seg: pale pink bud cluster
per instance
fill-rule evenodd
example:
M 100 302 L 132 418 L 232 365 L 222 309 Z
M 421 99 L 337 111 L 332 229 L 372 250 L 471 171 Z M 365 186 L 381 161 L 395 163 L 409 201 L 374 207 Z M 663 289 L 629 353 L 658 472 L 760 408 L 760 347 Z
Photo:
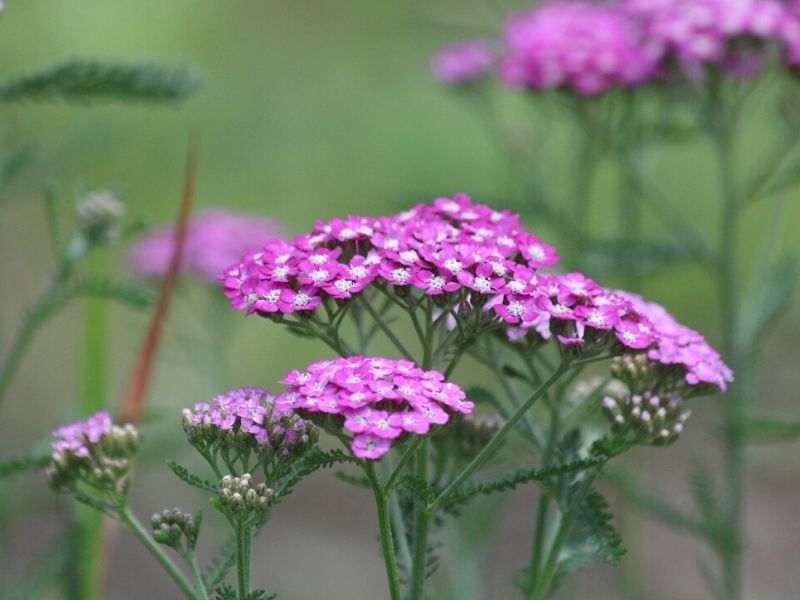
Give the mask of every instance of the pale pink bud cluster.
M 451 86 L 462 86 L 476 81 L 484 77 L 492 67 L 494 62 L 491 48 L 488 42 L 481 40 L 459 43 L 446 47 L 434 56 L 431 62 L 431 69 L 434 76 L 440 83 Z

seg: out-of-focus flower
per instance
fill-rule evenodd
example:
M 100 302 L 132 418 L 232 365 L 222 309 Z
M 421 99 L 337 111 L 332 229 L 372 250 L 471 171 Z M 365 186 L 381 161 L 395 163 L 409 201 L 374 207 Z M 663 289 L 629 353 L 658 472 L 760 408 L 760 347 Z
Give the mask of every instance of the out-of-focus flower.
M 248 252 L 272 240 L 282 237 L 282 231 L 274 221 L 256 216 L 215 209 L 198 214 L 189 220 L 182 260 L 182 270 L 197 276 L 207 282 L 217 284 L 219 275 L 227 267 Z M 175 230 L 173 226 L 165 226 L 156 229 L 133 246 L 128 256 L 131 269 L 141 276 L 162 276 L 166 273 L 174 250 Z
M 492 51 L 488 42 L 482 40 L 453 44 L 445 48 L 434 56 L 431 62 L 431 69 L 434 76 L 440 83 L 451 86 L 460 86 L 472 83 L 484 77 L 491 68 L 493 63 Z
M 77 201 L 75 208 L 78 229 L 83 232 L 90 244 L 104 245 L 115 242 L 119 235 L 119 222 L 125 211 L 125 206 L 112 192 L 104 190 L 91 193 Z
M 329 415 L 336 419 L 335 426 L 353 435 L 351 447 L 354 455 L 360 458 L 377 459 L 390 450 L 392 441 L 407 434 L 426 435 L 433 426 L 444 425 L 455 414 L 470 414 L 474 406 L 457 385 L 444 381 L 444 376 L 439 371 L 424 371 L 409 361 L 400 361 L 377 357 L 369 358 L 356 356 L 347 358 L 319 361 L 309 366 L 306 371 L 292 371 L 281 381 L 291 387 L 276 399 L 276 405 L 317 418 Z
M 783 43 L 786 47 L 787 61 L 795 63 L 800 59 L 800 24 L 796 15 L 792 15 L 791 7 L 779 0 L 625 0 L 624 7 L 643 24 L 648 38 L 662 47 L 664 61 L 676 60 L 690 75 L 701 65 L 712 63 L 725 67 L 725 61 L 730 58 L 734 42 L 746 41 Z
M 566 88 L 583 95 L 599 94 L 614 86 L 635 86 L 643 83 L 655 74 L 661 49 L 644 37 L 640 24 L 619 6 L 579 1 L 565 1 L 546 3 L 513 17 L 505 27 L 506 54 L 501 63 L 500 74 L 504 81 L 511 86 L 538 89 Z

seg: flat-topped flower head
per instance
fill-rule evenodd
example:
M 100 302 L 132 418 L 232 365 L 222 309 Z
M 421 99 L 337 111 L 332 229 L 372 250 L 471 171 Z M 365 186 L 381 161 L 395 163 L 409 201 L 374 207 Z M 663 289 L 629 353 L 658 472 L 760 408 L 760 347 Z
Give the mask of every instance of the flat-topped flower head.
M 224 272 L 225 292 L 235 309 L 263 315 L 309 313 L 328 300 L 345 302 L 370 287 L 379 286 L 399 295 L 417 290 L 422 295 L 451 298 L 459 292 L 465 297 L 489 299 L 500 290 L 507 274 L 524 268 L 531 277 L 535 270 L 559 262 L 555 250 L 525 229 L 516 214 L 473 203 L 466 195 L 459 194 L 452 198 L 440 198 L 429 204 L 420 204 L 402 213 L 384 217 L 351 217 L 318 223 L 312 232 L 298 237 L 290 243 L 275 241 L 249 253 Z
M 115 489 L 128 472 L 131 458 L 138 450 L 139 438 L 137 430 L 131 425 L 118 426 L 113 424 L 111 417 L 107 412 L 98 412 L 86 420 L 62 426 L 53 432 L 52 452 L 48 475 L 52 486 L 57 489 L 71 489 L 79 480 L 97 488 Z
M 317 428 L 286 407 L 276 405 L 274 396 L 260 388 L 240 388 L 215 397 L 208 402 L 196 403 L 192 409 L 183 409 L 183 425 L 190 442 L 204 454 L 219 448 L 230 449 L 242 454 L 257 453 L 267 474 L 271 465 L 292 460 L 302 454 L 318 440 Z
M 435 426 L 444 425 L 456 414 L 470 414 L 474 406 L 457 385 L 444 381 L 444 376 L 439 371 L 425 371 L 410 362 L 377 357 L 369 358 L 355 356 L 315 362 L 304 371 L 292 371 L 281 381 L 290 387 L 275 400 L 276 407 L 326 421 L 341 431 L 352 435 L 351 449 L 357 458 L 377 459 L 391 449 L 392 442 L 408 435 L 425 435 Z
M 582 95 L 599 94 L 615 86 L 629 87 L 642 84 L 655 74 L 660 50 L 648 43 L 638 22 L 618 6 L 582 1 L 565 1 L 545 3 L 512 18 L 505 27 L 506 54 L 501 63 L 500 75 L 506 83 L 514 87 L 537 89 L 565 88 Z
M 472 83 L 484 77 L 491 68 L 493 63 L 493 59 L 491 47 L 486 41 L 478 40 L 451 45 L 444 48 L 434 56 L 431 62 L 431 68 L 433 75 L 440 83 L 450 86 L 461 86 Z
M 217 284 L 220 273 L 247 252 L 283 235 L 281 229 L 274 221 L 256 216 L 216 209 L 204 212 L 190 218 L 187 230 L 182 261 L 182 269 L 206 282 Z M 157 228 L 133 246 L 128 256 L 131 269 L 138 275 L 149 277 L 161 277 L 167 272 L 174 249 L 175 228 L 170 225 Z
M 779 0 L 626 0 L 623 7 L 643 24 L 648 39 L 661 47 L 663 58 L 667 62 L 674 61 L 681 65 L 690 76 L 698 66 L 705 64 L 717 64 L 736 73 L 741 67 L 740 55 L 735 52 L 734 44 L 741 42 L 775 42 L 784 45 L 788 62 L 796 64 L 800 56 L 797 52 L 800 41 L 800 23 L 788 4 Z

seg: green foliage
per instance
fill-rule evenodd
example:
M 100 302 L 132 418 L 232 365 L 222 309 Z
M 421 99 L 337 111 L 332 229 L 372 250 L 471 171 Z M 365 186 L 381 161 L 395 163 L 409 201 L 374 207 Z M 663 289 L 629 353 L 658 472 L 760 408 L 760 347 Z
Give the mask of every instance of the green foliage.
M 5 188 L 14 182 L 14 181 L 32 161 L 32 151 L 28 148 L 23 148 L 0 160 L 0 202 L 2 202 L 4 194 Z
M 63 300 L 83 297 L 102 298 L 119 302 L 133 308 L 147 308 L 153 304 L 155 297 L 153 290 L 140 282 L 135 280 L 116 280 L 105 277 L 95 277 L 75 281 L 64 289 Z
M 676 234 L 669 239 L 648 241 L 608 240 L 592 240 L 588 242 L 587 260 L 594 269 L 602 273 L 622 272 L 637 275 L 649 275 L 660 271 L 673 265 L 696 261 L 704 257 L 704 250 L 696 245 L 693 239 Z
M 323 451 L 318 448 L 315 448 L 309 452 L 300 460 L 292 471 L 282 482 L 279 488 L 275 490 L 275 495 L 273 503 L 276 504 L 289 495 L 300 481 L 315 471 L 322 468 L 329 468 L 337 464 L 346 463 L 358 464 L 359 460 L 340 450 Z
M 424 504 L 431 504 L 436 498 L 436 489 L 418 476 L 414 474 L 406 474 L 397 483 L 398 487 L 408 492 Z
M 796 420 L 791 421 L 770 417 L 751 417 L 743 420 L 739 426 L 741 432 L 749 442 L 770 442 L 789 441 L 797 439 L 800 435 L 800 421 Z
M 269 594 L 263 590 L 258 590 L 252 591 L 243 597 L 239 596 L 232 586 L 226 585 L 215 590 L 215 600 L 274 600 L 277 598 L 277 594 Z
M 363 476 L 356 475 L 341 470 L 337 470 L 334 474 L 340 480 L 355 486 L 357 487 L 370 488 L 370 483 L 369 479 Z
M 235 535 L 231 535 L 220 547 L 216 555 L 211 560 L 205 574 L 203 576 L 203 580 L 207 589 L 216 589 L 224 580 L 230 570 L 236 564 L 236 539 Z
M 489 405 L 499 409 L 500 403 L 494 394 L 485 388 L 475 385 L 470 385 L 465 390 L 466 397 L 477 405 Z
M 44 447 L 38 450 L 34 450 L 22 455 L 0 462 L 0 480 L 15 476 L 23 473 L 44 468 L 48 463 L 50 459 L 50 453 L 48 448 Z
M 218 488 L 217 484 L 212 483 L 190 472 L 184 467 L 173 460 L 167 459 L 165 462 L 172 472 L 180 479 L 189 485 L 210 493 L 215 494 L 218 492 Z
M 608 510 L 608 503 L 600 493 L 593 489 L 588 492 L 579 505 L 575 514 L 574 531 L 570 539 L 561 550 L 558 564 L 553 577 L 552 588 L 555 589 L 568 574 L 598 561 L 613 565 L 618 564 L 626 552 L 622 544 L 622 538 L 611 523 L 613 517 Z M 584 482 L 577 482 L 570 488 L 573 493 Z
M 738 334 L 740 345 L 745 348 L 752 349 L 791 298 L 796 286 L 798 275 L 800 271 L 800 256 L 792 254 L 770 264 L 760 270 L 759 274 L 743 304 L 741 321 Z
M 0 82 L 0 101 L 11 102 L 54 101 L 65 101 L 85 104 L 101 100 L 138 101 L 172 103 L 184 100 L 199 88 L 202 78 L 198 70 L 184 66 L 167 67 L 151 61 L 127 64 L 103 62 L 92 60 L 73 60 L 37 72 Z

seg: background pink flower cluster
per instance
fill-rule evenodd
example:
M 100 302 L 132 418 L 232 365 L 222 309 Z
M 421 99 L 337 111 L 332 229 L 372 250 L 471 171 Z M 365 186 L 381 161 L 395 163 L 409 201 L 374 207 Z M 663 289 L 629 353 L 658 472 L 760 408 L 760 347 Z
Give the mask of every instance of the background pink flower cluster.
M 211 425 L 222 431 L 232 431 L 251 435 L 257 444 L 271 443 L 275 445 L 280 444 L 287 454 L 291 445 L 295 443 L 307 444 L 309 440 L 306 430 L 308 424 L 302 419 L 292 419 L 290 424 L 284 417 L 293 417 L 293 411 L 274 405 L 275 396 L 260 388 L 240 388 L 215 397 L 209 403 L 196 403 L 192 410 L 184 408 L 184 418 L 192 425 Z
M 256 216 L 216 209 L 203 212 L 190 218 L 187 231 L 182 261 L 182 270 L 193 274 L 208 282 L 218 284 L 218 275 L 226 267 L 237 260 L 246 252 L 263 244 L 266 240 L 283 237 L 281 229 L 274 221 Z M 174 250 L 175 226 L 163 226 L 155 229 L 132 247 L 128 257 L 132 271 L 144 277 L 162 276 L 167 272 Z
M 108 412 L 98 412 L 86 420 L 61 426 L 52 433 L 56 439 L 52 442 L 52 459 L 58 462 L 68 454 L 79 458 L 87 458 L 90 454 L 90 448 L 100 443 L 103 437 L 111 432 L 113 425 L 111 417 Z
M 353 434 L 352 451 L 359 458 L 377 459 L 390 450 L 392 442 L 404 434 L 427 434 L 432 426 L 446 424 L 454 413 L 470 414 L 474 406 L 458 385 L 444 381 L 443 374 L 435 370 L 424 371 L 409 361 L 399 361 L 378 357 L 367 358 L 356 356 L 315 362 L 304 371 L 293 370 L 281 381 L 290 388 L 276 399 L 276 404 L 285 409 L 342 416 L 344 429 Z
M 686 76 L 697 77 L 703 64 L 717 64 L 739 75 L 751 75 L 760 67 L 762 46 L 754 46 L 742 51 L 735 43 L 745 41 L 778 44 L 782 49 L 786 63 L 793 67 L 800 65 L 800 11 L 797 3 L 778 0 L 620 0 L 616 2 L 594 3 L 582 0 L 543 3 L 510 19 L 506 24 L 503 34 L 505 48 L 499 63 L 499 75 L 510 86 L 537 89 L 568 88 L 584 96 L 600 93 L 614 86 L 633 86 L 662 79 L 674 63 L 678 65 Z M 432 61 L 434 76 L 445 85 L 457 85 L 474 81 L 490 71 L 495 60 L 489 44 L 482 40 L 452 45 L 436 55 Z

